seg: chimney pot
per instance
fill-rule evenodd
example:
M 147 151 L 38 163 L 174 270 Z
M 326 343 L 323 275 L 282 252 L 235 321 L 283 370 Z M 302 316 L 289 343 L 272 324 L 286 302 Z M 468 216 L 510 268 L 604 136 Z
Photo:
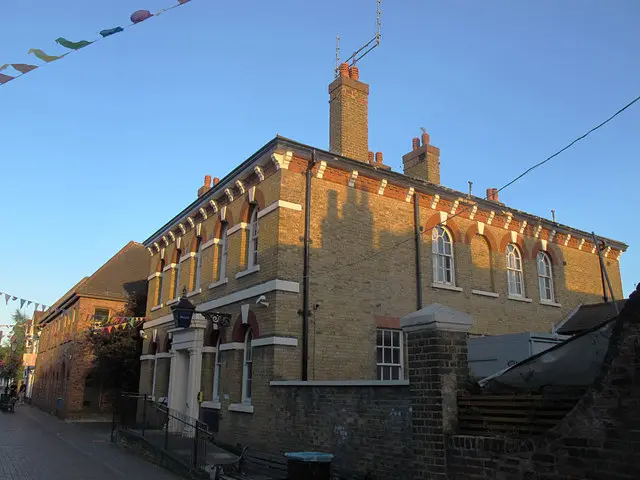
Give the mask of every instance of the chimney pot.
M 375 157 L 375 159 L 376 163 L 381 164 L 383 163 L 383 156 L 382 152 L 376 152 Z
M 204 180 L 204 186 L 209 187 L 211 187 L 211 176 L 209 175 L 205 175 Z
M 349 65 L 346 63 L 342 63 L 339 68 L 340 76 L 344 77 L 348 77 L 350 76 L 349 71 Z
M 414 137 L 412 140 L 412 148 L 413 150 L 417 150 L 420 146 L 420 140 L 418 137 Z
M 369 163 L 373 162 L 374 160 L 374 152 L 370 151 L 368 153 L 368 159 Z
M 349 77 L 354 80 L 358 80 L 359 78 L 359 70 L 357 66 L 354 65 L 349 68 Z
M 422 145 L 425 146 L 429 145 L 430 138 L 428 133 L 424 132 L 421 134 Z
M 213 182 L 214 187 L 216 185 L 220 182 L 220 179 L 218 177 L 214 177 Z

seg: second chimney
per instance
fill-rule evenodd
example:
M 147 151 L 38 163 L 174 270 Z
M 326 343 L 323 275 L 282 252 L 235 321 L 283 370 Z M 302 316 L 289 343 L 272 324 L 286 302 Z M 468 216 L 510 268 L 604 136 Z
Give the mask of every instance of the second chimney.
M 197 193 L 198 197 L 202 196 L 205 193 L 211 188 L 211 176 L 209 175 L 205 175 L 204 180 L 204 185 L 199 188 Z
M 330 103 L 330 151 L 343 156 L 364 162 L 368 162 L 368 103 L 369 85 L 359 81 L 359 72 L 356 66 L 349 66 L 346 62 L 339 66 L 339 76 L 329 85 Z
M 410 176 L 431 182 L 435 184 L 440 184 L 440 159 L 439 161 L 440 149 L 430 144 L 429 134 L 423 132 L 420 139 L 416 137 L 412 139 L 412 151 L 403 156 L 404 174 Z

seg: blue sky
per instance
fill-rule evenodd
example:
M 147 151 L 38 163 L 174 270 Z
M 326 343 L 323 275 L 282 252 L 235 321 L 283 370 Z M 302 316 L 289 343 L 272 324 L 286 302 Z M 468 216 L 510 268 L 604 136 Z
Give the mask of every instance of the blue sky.
M 142 241 L 193 199 L 205 173 L 221 177 L 277 133 L 322 148 L 328 148 L 328 84 L 333 78 L 335 34 L 340 33 L 344 55 L 369 39 L 375 31 L 375 0 L 223 2 L 196 0 L 0 87 L 2 144 L 0 163 L 0 205 L 2 217 L 0 291 L 50 305 L 82 277 L 91 273 L 131 239 Z M 575 138 L 640 94 L 637 56 L 639 1 L 568 0 L 471 2 L 398 1 L 383 1 L 383 37 L 381 46 L 360 63 L 360 79 L 370 84 L 370 149 L 384 152 L 385 162 L 401 172 L 401 158 L 423 126 L 441 151 L 442 183 L 465 192 L 471 179 L 476 193 L 499 186 Z M 640 109 L 639 103 L 597 133 L 500 194 L 511 207 L 548 217 L 555 208 L 557 221 L 630 243 L 629 251 L 622 257 L 623 284 L 627 295 L 639 280 L 640 255 L 634 247 L 640 232 L 631 195 L 637 191 Z M 0 63 L 41 63 L 25 52 L 34 47 L 55 55 L 66 51 L 53 41 L 61 36 L 71 40 L 94 39 L 100 30 L 128 23 L 131 12 L 141 8 L 155 12 L 178 0 L 95 0 L 85 7 L 72 0 L 25 0 L 1 4 Z M 7 323 L 16 303 L 0 302 L 0 324 Z

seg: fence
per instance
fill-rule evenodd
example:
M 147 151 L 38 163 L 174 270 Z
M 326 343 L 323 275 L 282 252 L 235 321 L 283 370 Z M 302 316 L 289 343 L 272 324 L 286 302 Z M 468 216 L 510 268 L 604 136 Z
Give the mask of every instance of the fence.
M 112 441 L 114 441 L 118 430 L 122 430 L 134 433 L 142 437 L 149 443 L 158 449 L 168 453 L 185 464 L 188 468 L 200 472 L 206 472 L 205 467 L 207 463 L 207 448 L 213 438 L 206 425 L 198 420 L 185 415 L 153 400 L 146 395 L 124 393 L 120 398 L 114 411 L 112 427 Z

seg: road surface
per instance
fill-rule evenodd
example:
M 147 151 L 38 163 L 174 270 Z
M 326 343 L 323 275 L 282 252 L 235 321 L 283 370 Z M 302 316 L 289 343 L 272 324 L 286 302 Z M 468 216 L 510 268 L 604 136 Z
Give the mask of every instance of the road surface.
M 66 423 L 31 406 L 16 406 L 16 413 L 0 412 L 0 480 L 100 480 L 133 479 L 176 480 L 180 478 L 163 469 L 140 458 L 118 446 L 110 443 L 110 425 L 94 423 Z

